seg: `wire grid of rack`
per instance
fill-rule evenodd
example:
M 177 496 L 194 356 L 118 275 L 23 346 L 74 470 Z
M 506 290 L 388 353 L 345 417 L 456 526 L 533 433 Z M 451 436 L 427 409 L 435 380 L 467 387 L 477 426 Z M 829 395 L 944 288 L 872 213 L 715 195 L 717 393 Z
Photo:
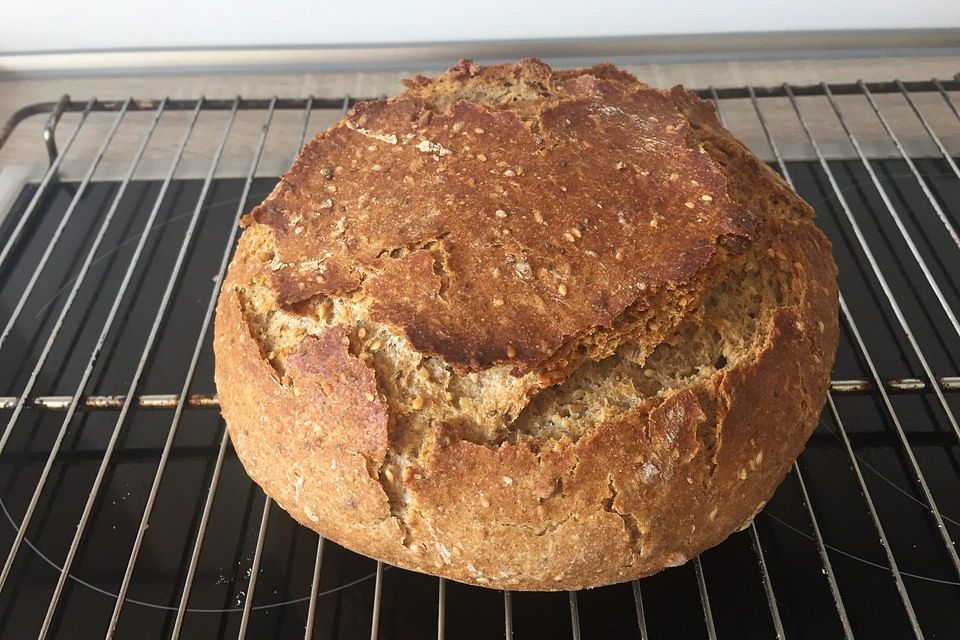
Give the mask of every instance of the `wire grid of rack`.
M 775 497 L 749 528 L 681 567 L 626 585 L 562 594 L 509 593 L 469 587 L 385 566 L 342 549 L 293 523 L 245 477 L 229 445 L 212 383 L 211 324 L 217 289 L 236 239 L 238 216 L 269 192 L 276 178 L 257 174 L 265 147 L 286 147 L 291 157 L 308 135 L 349 108 L 351 98 L 189 100 L 61 101 L 26 107 L 0 133 L 0 147 L 22 118 L 50 113 L 43 135 L 51 160 L 40 180 L 26 184 L 0 227 L 0 419 L 0 627 L 3 637 L 270 637 L 345 638 L 497 637 L 784 638 L 960 637 L 960 562 L 953 542 L 960 530 L 960 322 L 960 258 L 959 79 L 950 80 L 701 90 L 737 134 L 753 133 L 756 148 L 817 210 L 841 268 L 841 342 L 828 401 L 819 429 Z M 63 180 L 58 171 L 97 117 L 95 152 L 72 159 L 84 167 L 82 180 Z M 247 171 L 225 178 L 222 166 L 244 117 L 253 140 L 242 159 Z M 102 179 L 101 164 L 122 132 L 135 141 L 116 178 Z M 913 150 L 890 115 L 894 110 L 920 128 L 926 145 Z M 179 175 L 187 157 L 203 166 L 198 178 Z M 809 157 L 793 160 L 782 149 L 799 141 Z M 863 142 L 879 130 L 887 152 L 877 152 Z M 205 129 L 211 144 L 192 150 L 190 142 Z M 145 169 L 150 154 L 163 157 L 151 175 Z M 840 153 L 824 140 L 844 140 Z

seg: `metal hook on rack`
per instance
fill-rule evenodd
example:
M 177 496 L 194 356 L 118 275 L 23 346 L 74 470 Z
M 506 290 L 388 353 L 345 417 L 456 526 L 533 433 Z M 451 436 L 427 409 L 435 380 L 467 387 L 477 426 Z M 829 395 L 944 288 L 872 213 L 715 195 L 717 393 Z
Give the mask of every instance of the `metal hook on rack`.
M 49 163 L 52 165 L 58 155 L 58 151 L 55 138 L 55 133 L 57 125 L 62 115 L 71 101 L 69 94 L 63 94 L 57 102 L 48 119 L 42 131 L 42 138 L 47 151 Z

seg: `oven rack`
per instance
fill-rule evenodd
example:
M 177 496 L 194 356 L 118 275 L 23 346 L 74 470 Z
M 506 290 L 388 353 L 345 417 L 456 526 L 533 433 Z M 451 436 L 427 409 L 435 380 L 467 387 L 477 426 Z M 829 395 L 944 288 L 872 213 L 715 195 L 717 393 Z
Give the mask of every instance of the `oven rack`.
M 264 637 L 275 627 L 310 637 L 611 637 L 600 613 L 616 608 L 634 637 L 735 637 L 745 630 L 768 637 L 874 637 L 883 628 L 900 637 L 949 637 L 960 632 L 960 559 L 955 548 L 960 516 L 960 395 L 960 290 L 960 258 L 959 79 L 700 89 L 736 133 L 749 120 L 765 144 L 756 150 L 813 204 L 834 245 L 841 268 L 841 346 L 822 423 L 771 506 L 804 517 L 794 526 L 776 514 L 761 516 L 743 534 L 681 567 L 696 593 L 696 619 L 667 636 L 656 606 L 678 581 L 655 577 L 613 589 L 548 596 L 501 592 L 493 608 L 489 591 L 410 574 L 421 614 L 431 600 L 430 616 L 401 614 L 404 592 L 385 585 L 401 572 L 375 562 L 363 575 L 324 589 L 324 557 L 352 555 L 302 530 L 288 535 L 310 537 L 304 596 L 284 622 L 258 599 L 265 555 L 275 556 L 283 546 L 269 536 L 271 528 L 298 529 L 252 485 L 243 517 L 240 562 L 228 579 L 237 597 L 215 613 L 192 605 L 194 582 L 211 545 L 226 471 L 236 465 L 210 379 L 210 328 L 218 287 L 235 243 L 237 218 L 271 187 L 257 167 L 278 118 L 300 123 L 288 143 L 291 156 L 311 133 L 314 114 L 342 115 L 355 100 L 348 96 L 331 98 L 74 100 L 69 97 L 21 108 L 0 131 L 0 147 L 24 119 L 48 114 L 42 137 L 50 162 L 38 181 L 27 184 L 0 228 L 0 351 L 5 389 L 0 388 L 0 493 L 12 525 L 0 540 L 0 630 L 12 637 Z M 142 553 L 163 543 L 151 538 L 155 513 L 182 457 L 205 465 L 189 518 L 179 525 L 183 551 L 166 573 L 141 575 Z M 92 552 L 121 465 L 137 463 L 143 484 L 116 546 L 114 566 L 98 586 L 76 574 L 105 552 Z M 242 179 L 217 176 L 234 128 L 245 115 L 259 132 Z M 792 561 L 777 522 L 798 531 L 817 563 L 819 596 L 797 594 L 790 583 L 813 584 Z M 178 113 L 181 130 L 165 143 L 168 168 L 160 179 L 139 179 L 137 173 L 166 117 Z M 143 112 L 120 180 L 98 180 L 98 168 L 133 114 Z M 177 169 L 201 127 L 215 128 L 215 144 L 201 155 L 208 168 L 199 178 L 179 176 Z M 762 596 L 763 617 L 753 605 L 747 622 L 730 620 L 731 590 L 743 582 Z M 459 604 L 482 598 L 486 612 L 498 610 L 497 621 L 468 627 L 447 601 L 456 592 Z M 162 617 L 139 615 L 151 605 L 130 592 L 150 581 L 164 583 Z M 105 131 L 94 154 L 72 159 L 70 150 L 96 117 Z M 828 125 L 841 132 L 849 147 L 845 158 L 829 157 L 821 147 L 819 130 Z M 869 117 L 888 139 L 885 154 L 866 149 L 858 130 Z M 846 565 L 851 554 L 874 566 L 877 595 L 858 593 L 865 579 Z M 873 544 L 850 553 L 844 513 L 856 513 L 856 541 L 872 536 Z M 780 139 L 793 136 L 807 145 L 809 159 L 784 158 Z M 891 486 L 912 501 L 911 522 L 901 522 L 890 496 Z M 207 436 L 203 443 L 183 443 L 183 427 L 195 419 Z M 68 159 L 86 166 L 81 180 L 62 180 L 60 170 Z M 829 478 L 843 474 L 847 501 L 834 505 Z M 82 486 L 65 489 L 70 466 L 88 468 Z M 81 612 L 85 592 L 100 589 L 99 605 Z M 81 499 L 69 510 L 58 505 L 58 491 Z M 333 624 L 322 598 L 341 598 Z M 131 446 L 129 431 L 152 431 L 140 446 Z M 899 133 L 904 126 L 923 133 L 919 144 Z M 903 562 L 925 566 L 922 584 Z M 226 189 L 232 194 L 225 206 L 212 197 Z M 370 592 L 355 602 L 343 594 L 362 589 Z M 57 569 L 41 576 L 39 556 Z M 524 602 L 554 615 L 520 610 Z M 100 431 L 85 443 L 82 428 Z M 905 551 L 911 539 L 924 553 Z M 739 582 L 723 588 L 723 574 Z M 90 626 L 74 626 L 88 612 Z M 218 615 L 216 625 L 195 620 Z

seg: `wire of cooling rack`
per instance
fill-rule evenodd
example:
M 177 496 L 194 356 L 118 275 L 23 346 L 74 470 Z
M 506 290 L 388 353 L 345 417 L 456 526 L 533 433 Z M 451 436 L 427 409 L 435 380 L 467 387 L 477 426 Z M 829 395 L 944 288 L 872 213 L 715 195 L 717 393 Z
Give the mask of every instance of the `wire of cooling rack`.
M 137 623 L 131 590 L 141 588 L 142 556 L 163 495 L 181 454 L 205 459 L 203 499 L 184 528 L 182 556 L 173 575 L 161 575 L 170 609 L 163 636 L 183 637 L 203 560 L 233 456 L 223 424 L 216 419 L 210 444 L 181 446 L 182 423 L 220 405 L 214 393 L 194 391 L 203 380 L 217 285 L 224 275 L 236 236 L 236 221 L 252 202 L 261 155 L 270 142 L 277 113 L 299 117 L 298 134 L 290 143 L 291 153 L 301 147 L 316 111 L 345 114 L 353 98 L 309 98 L 77 101 L 66 98 L 26 108 L 0 132 L 0 147 L 21 119 L 40 113 L 52 114 L 43 134 L 51 162 L 5 226 L 6 236 L 0 249 L 1 355 L 6 351 L 24 354 L 0 401 L 7 422 L 0 438 L 0 468 L 19 478 L 20 466 L 40 465 L 22 495 L 0 578 L 0 603 L 12 607 L 28 591 L 23 547 L 36 548 L 29 538 L 49 528 L 47 507 L 57 496 L 58 474 L 71 465 L 93 465 L 80 505 L 64 522 L 72 522 L 56 553 L 63 558 L 35 622 L 40 639 L 57 634 L 72 612 L 74 574 L 100 530 L 100 514 L 115 466 L 136 460 L 152 460 L 152 470 L 139 472 L 146 488 L 115 570 L 113 597 L 103 629 L 90 629 L 90 637 L 110 637 Z M 743 102 L 750 108 L 783 179 L 799 189 L 798 168 L 785 158 L 767 110 L 786 105 L 815 159 L 808 167 L 822 183 L 831 221 L 875 297 L 875 305 L 889 320 L 892 348 L 921 371 L 902 368 L 897 376 L 880 374 L 891 370 L 850 300 L 863 301 L 862 292 L 842 286 L 841 316 L 848 358 L 860 364 L 843 370 L 861 372 L 832 379 L 825 417 L 835 430 L 820 429 L 790 475 L 797 492 L 797 514 L 804 517 L 837 632 L 848 639 L 867 626 L 845 561 L 826 540 L 839 535 L 836 518 L 824 499 L 816 468 L 821 450 L 834 449 L 846 463 L 861 501 L 847 507 L 860 510 L 876 537 L 901 613 L 884 612 L 918 639 L 943 630 L 951 611 L 935 609 L 906 578 L 899 523 L 892 521 L 882 493 L 863 474 L 864 455 L 879 448 L 897 457 L 907 489 L 889 481 L 922 507 L 929 521 L 925 533 L 951 580 L 960 577 L 960 567 L 949 518 L 960 473 L 946 476 L 930 467 L 931 447 L 955 461 L 960 432 L 955 401 L 960 379 L 951 352 L 941 358 L 919 324 L 936 313 L 934 333 L 960 339 L 955 285 L 947 276 L 959 245 L 956 205 L 942 191 L 960 185 L 960 171 L 950 149 L 960 118 L 953 96 L 960 88 L 958 80 L 704 89 L 698 94 L 713 101 L 721 118 Z M 149 196 L 135 246 L 122 263 L 109 311 L 90 324 L 91 340 L 79 340 L 70 320 L 83 310 L 99 272 L 95 263 L 129 209 L 130 194 L 138 189 L 137 172 L 162 121 L 179 111 L 189 114 L 164 175 Z M 320 611 L 330 556 L 346 553 L 318 537 L 309 546 L 302 627 L 304 638 L 333 637 L 321 630 L 331 614 L 346 637 L 380 637 L 398 616 L 386 566 L 376 562 L 367 611 Z M 97 172 L 117 133 L 136 112 L 153 112 L 106 207 L 92 215 L 97 230 L 57 288 L 50 323 L 28 315 L 40 293 L 51 289 L 47 274 L 64 266 L 60 256 L 98 188 Z M 177 170 L 203 118 L 212 113 L 220 114 L 221 133 L 195 194 L 156 296 L 141 285 L 168 202 L 186 187 Z M 807 635 L 793 610 L 799 605 L 783 574 L 792 568 L 782 557 L 782 539 L 756 522 L 743 534 L 755 562 L 739 567 L 755 583 L 767 617 L 755 623 L 778 639 Z M 230 577 L 239 587 L 233 617 L 219 626 L 219 637 L 259 637 L 264 562 L 274 552 L 270 536 L 285 526 L 271 500 L 254 491 L 244 519 L 251 531 L 246 575 Z M 236 201 L 218 238 L 205 234 L 220 165 L 239 116 L 252 111 L 263 115 Z M 809 115 L 813 102 L 828 107 L 852 152 L 846 171 L 855 165 L 881 206 L 866 219 L 834 160 L 828 160 Z M 689 563 L 703 636 L 717 639 L 731 624 L 728 599 L 711 568 L 709 553 Z M 134 304 L 148 304 L 150 318 L 119 393 L 104 393 L 99 380 Z M 91 119 L 109 114 L 114 118 L 53 225 L 46 219 L 61 185 L 60 171 Z M 164 337 L 184 308 L 201 309 L 182 366 L 168 376 L 180 390 L 146 388 L 164 347 Z M 873 115 L 920 196 L 907 211 L 899 196 L 900 184 L 882 171 L 889 158 L 871 155 L 856 132 L 851 110 Z M 945 172 L 933 176 L 911 152 L 880 98 L 900 97 L 938 155 Z M 658 582 L 636 581 L 626 586 L 633 631 L 645 640 L 657 636 Z M 568 592 L 564 606 L 570 622 L 548 621 L 570 638 L 592 637 L 597 621 L 592 592 Z M 455 633 L 462 586 L 432 579 L 433 628 L 439 639 Z M 526 621 L 525 594 L 501 593 L 497 604 L 498 634 L 509 639 Z M 187 308 L 180 293 L 197 252 L 212 254 L 213 283 L 197 289 Z M 51 364 L 84 343 L 70 392 L 47 382 Z M 161 442 L 130 452 L 124 444 L 135 423 L 154 413 Z M 877 409 L 883 432 L 861 430 L 857 413 L 844 413 L 839 402 L 868 402 Z M 103 443 L 81 451 L 73 431 L 100 415 L 105 419 Z M 907 249 L 897 261 L 886 260 L 869 229 L 879 223 Z M 38 451 L 29 447 L 44 420 L 56 420 L 53 436 Z M 929 226 L 914 230 L 928 213 L 950 243 L 935 246 Z M 938 96 L 952 118 L 934 117 L 922 97 Z M 912 402 L 923 402 L 928 431 L 914 428 Z M 934 304 L 916 316 L 903 293 Z M 56 144 L 56 131 L 70 115 L 74 122 L 62 145 Z M 905 288 L 890 274 L 910 269 Z M 38 334 L 26 342 L 20 337 L 33 323 Z M 356 633 L 361 615 L 366 628 Z

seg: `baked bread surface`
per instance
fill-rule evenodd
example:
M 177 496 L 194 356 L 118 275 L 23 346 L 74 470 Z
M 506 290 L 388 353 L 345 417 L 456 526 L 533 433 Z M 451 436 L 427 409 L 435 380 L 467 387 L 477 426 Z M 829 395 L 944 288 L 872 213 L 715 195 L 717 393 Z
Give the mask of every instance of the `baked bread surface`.
M 345 118 L 310 142 L 268 198 L 242 220 L 246 227 L 222 289 L 215 324 L 216 379 L 222 410 L 239 457 L 252 478 L 298 521 L 343 546 L 396 565 L 488 587 L 535 590 L 575 589 L 634 579 L 683 562 L 749 524 L 784 476 L 814 428 L 825 396 L 837 341 L 837 292 L 830 244 L 812 222 L 813 210 L 719 124 L 712 107 L 681 88 L 656 91 L 610 65 L 555 72 L 537 59 L 482 68 L 465 60 L 437 79 L 417 77 L 399 97 L 356 105 Z

